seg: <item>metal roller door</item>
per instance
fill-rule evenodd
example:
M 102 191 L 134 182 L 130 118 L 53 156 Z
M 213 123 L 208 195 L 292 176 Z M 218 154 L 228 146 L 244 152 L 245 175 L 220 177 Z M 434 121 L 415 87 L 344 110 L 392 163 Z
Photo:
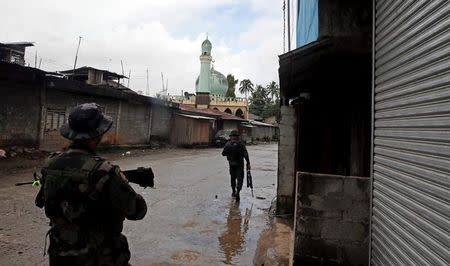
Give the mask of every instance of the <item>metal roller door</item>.
M 375 0 L 375 7 L 374 116 L 372 206 L 371 227 L 371 263 L 375 265 L 450 265 L 450 1 L 446 0 L 401 1 Z

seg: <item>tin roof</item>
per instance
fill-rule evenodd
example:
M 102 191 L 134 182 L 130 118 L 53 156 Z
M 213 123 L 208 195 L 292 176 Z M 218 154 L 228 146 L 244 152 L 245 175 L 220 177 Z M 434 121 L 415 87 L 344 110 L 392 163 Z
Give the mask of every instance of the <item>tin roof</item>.
M 233 115 L 228 113 L 213 109 L 198 109 L 194 107 L 188 105 L 182 104 L 180 104 L 179 107 L 181 111 L 191 113 L 205 115 L 211 116 L 222 119 L 222 120 L 239 121 L 243 121 L 241 122 L 248 121 L 244 119 Z
M 215 118 L 208 117 L 202 116 L 193 115 L 181 114 L 176 114 L 180 116 L 196 119 L 209 120 L 215 120 Z
M 74 71 L 75 72 L 75 75 L 86 75 L 88 74 L 88 70 L 94 70 L 104 72 L 106 75 L 105 79 L 112 78 L 118 79 L 123 78 L 128 78 L 129 77 L 105 70 L 95 68 L 87 66 L 82 66 L 84 67 L 77 68 L 74 70 L 73 69 L 69 70 L 59 71 L 59 73 L 62 73 L 68 75 L 73 75 Z

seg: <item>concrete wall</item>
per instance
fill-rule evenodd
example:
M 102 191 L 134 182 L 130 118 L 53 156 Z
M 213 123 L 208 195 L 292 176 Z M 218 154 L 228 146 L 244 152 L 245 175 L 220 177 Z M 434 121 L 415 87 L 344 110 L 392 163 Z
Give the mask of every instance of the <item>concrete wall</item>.
M 253 140 L 264 141 L 271 141 L 276 139 L 277 135 L 277 128 L 275 127 L 266 126 L 254 125 L 254 128 L 252 128 L 252 138 Z
M 369 248 L 369 178 L 305 173 L 299 172 L 297 182 L 295 228 L 295 253 L 296 263 L 311 263 L 315 261 L 332 262 L 344 265 L 367 265 L 368 261 Z
M 132 102 L 122 101 L 120 117 L 119 133 L 117 139 L 117 143 L 122 144 L 144 144 L 149 143 L 150 139 L 150 121 L 150 105 L 137 102 Z
M 294 212 L 294 200 L 295 168 L 296 130 L 296 124 L 297 118 L 294 107 L 283 105 L 280 110 L 281 116 L 281 120 L 279 124 L 279 133 L 278 166 L 277 203 L 277 214 L 289 214 Z
M 24 84 L 19 84 L 8 81 L 0 81 L 0 147 L 13 146 L 13 145 L 28 146 L 34 147 L 38 145 L 39 135 L 40 107 L 40 93 L 43 85 L 38 83 Z
M 166 106 L 154 105 L 152 108 L 152 112 L 151 135 L 152 140 L 160 141 L 169 142 L 171 130 L 172 121 L 173 117 L 173 113 L 172 109 Z
M 117 123 L 119 100 L 111 98 L 103 98 L 90 95 L 79 94 L 70 92 L 47 88 L 44 101 L 43 102 L 43 128 L 40 149 L 51 151 L 59 150 L 69 144 L 69 142 L 59 134 L 59 128 L 48 128 L 48 123 L 44 120 L 46 120 L 49 112 L 55 111 L 61 111 L 65 113 L 65 121 L 67 121 L 70 111 L 76 106 L 80 104 L 94 102 L 100 105 L 105 113 L 113 119 L 113 127 L 104 135 L 102 142 L 104 144 L 117 144 L 121 142 L 116 141 L 117 126 L 118 122 Z

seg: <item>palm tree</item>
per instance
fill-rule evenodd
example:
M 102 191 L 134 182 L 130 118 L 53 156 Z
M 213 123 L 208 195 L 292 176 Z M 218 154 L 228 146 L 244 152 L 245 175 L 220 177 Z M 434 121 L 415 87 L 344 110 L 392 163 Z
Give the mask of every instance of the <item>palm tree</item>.
M 271 95 L 272 101 L 274 98 L 274 96 L 276 100 L 277 99 L 279 98 L 279 88 L 278 84 L 274 81 L 272 81 L 268 86 L 267 84 L 267 90 L 270 95 Z
M 245 94 L 247 101 L 248 99 L 248 93 L 252 93 L 254 90 L 254 85 L 249 79 L 245 79 L 240 82 L 240 84 L 239 91 L 243 94 Z

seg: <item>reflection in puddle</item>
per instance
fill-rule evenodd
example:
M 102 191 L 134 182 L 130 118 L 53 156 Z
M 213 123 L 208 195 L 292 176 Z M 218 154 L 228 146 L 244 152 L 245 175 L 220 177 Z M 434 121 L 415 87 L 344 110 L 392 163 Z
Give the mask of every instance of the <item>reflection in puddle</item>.
M 224 254 L 225 258 L 223 262 L 227 264 L 233 264 L 233 258 L 242 253 L 245 249 L 245 236 L 249 228 L 249 221 L 251 216 L 253 205 L 251 205 L 250 209 L 246 208 L 244 217 L 242 217 L 241 210 L 238 203 L 232 202 L 229 207 L 229 211 L 226 222 L 226 230 L 218 238 L 221 251 Z

